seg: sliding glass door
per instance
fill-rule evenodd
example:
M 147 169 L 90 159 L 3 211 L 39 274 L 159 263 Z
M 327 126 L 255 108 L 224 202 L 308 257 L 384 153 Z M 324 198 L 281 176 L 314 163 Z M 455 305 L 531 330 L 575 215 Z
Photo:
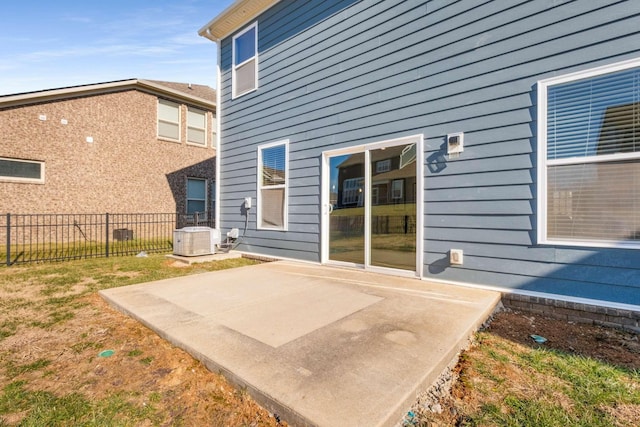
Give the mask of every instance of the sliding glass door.
M 419 216 L 417 198 L 420 185 L 417 160 L 421 138 L 416 137 L 334 152 L 325 153 L 325 183 L 324 194 L 326 202 L 324 228 L 325 262 L 343 264 L 364 268 L 375 268 L 399 270 L 414 272 L 418 271 L 417 252 Z

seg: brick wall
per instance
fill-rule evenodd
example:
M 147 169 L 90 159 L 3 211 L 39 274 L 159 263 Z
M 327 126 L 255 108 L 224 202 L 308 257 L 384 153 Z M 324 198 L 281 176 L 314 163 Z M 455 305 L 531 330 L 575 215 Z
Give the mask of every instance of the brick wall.
M 640 311 L 634 311 L 573 302 L 563 301 L 554 299 L 514 294 L 503 294 L 502 301 L 504 307 L 511 309 L 563 320 L 604 326 L 629 330 L 640 334 Z
M 182 134 L 180 143 L 157 139 L 157 96 L 136 90 L 129 90 L 30 105 L 0 109 L 0 157 L 45 161 L 45 184 L 0 182 L 0 213 L 90 213 L 113 212 L 185 212 L 186 177 L 205 178 L 209 180 L 211 190 L 215 176 L 215 152 L 208 134 L 208 148 L 186 144 L 186 104 L 181 106 Z M 208 112 L 208 130 L 212 124 L 212 113 Z M 46 115 L 46 120 L 40 120 L 40 115 Z M 87 142 L 87 137 L 93 138 L 93 142 Z

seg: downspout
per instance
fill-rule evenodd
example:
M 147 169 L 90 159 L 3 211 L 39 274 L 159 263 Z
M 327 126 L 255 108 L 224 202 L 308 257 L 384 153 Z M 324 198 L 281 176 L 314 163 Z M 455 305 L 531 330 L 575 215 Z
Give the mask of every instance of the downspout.
M 221 120 L 222 116 L 221 91 L 221 41 L 218 39 L 214 40 L 207 29 L 208 38 L 215 41 L 217 49 L 216 82 L 216 146 L 215 175 L 216 179 L 215 184 L 216 198 L 215 223 L 216 229 L 220 230 L 220 208 L 221 204 L 220 181 L 221 174 L 220 165 L 221 164 L 220 159 L 221 153 L 220 149 L 221 141 Z
M 221 119 L 222 115 L 221 100 L 222 100 L 220 87 L 221 79 L 221 39 L 214 37 L 211 33 L 211 31 L 209 27 L 201 29 L 198 33 L 199 35 L 208 39 L 216 44 L 217 51 L 216 80 L 216 134 L 215 149 L 216 153 L 215 160 L 215 183 L 216 205 L 214 220 L 215 220 L 215 228 L 220 230 L 220 206 L 221 202 L 220 187 L 220 179 L 221 175 L 220 166 L 220 152 L 221 130 Z

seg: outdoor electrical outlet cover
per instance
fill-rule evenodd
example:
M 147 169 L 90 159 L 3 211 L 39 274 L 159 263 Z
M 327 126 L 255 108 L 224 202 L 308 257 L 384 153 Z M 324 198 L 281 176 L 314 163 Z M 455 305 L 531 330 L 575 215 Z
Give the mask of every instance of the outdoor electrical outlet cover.
M 450 252 L 450 264 L 453 265 L 463 265 L 463 250 L 459 249 L 451 249 Z

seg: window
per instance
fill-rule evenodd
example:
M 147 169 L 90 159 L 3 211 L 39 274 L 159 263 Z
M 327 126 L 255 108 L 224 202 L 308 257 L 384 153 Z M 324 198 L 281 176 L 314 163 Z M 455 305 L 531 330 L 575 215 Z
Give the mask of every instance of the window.
M 546 243 L 640 248 L 640 59 L 539 82 L 539 188 L 539 242 Z
M 24 160 L 4 158 L 0 158 L 0 181 L 5 181 L 31 183 L 44 183 L 44 162 Z
M 162 99 L 158 99 L 158 137 L 175 141 L 180 141 L 180 107 L 178 104 Z
M 287 201 L 288 157 L 288 141 L 272 144 L 263 146 L 258 148 L 258 160 L 259 164 L 258 173 L 258 227 L 268 229 L 287 230 L 287 213 L 288 205 Z
M 381 173 L 390 171 L 391 167 L 391 162 L 390 158 L 385 160 L 379 161 L 376 164 L 376 173 Z
M 187 214 L 206 213 L 207 199 L 207 187 L 205 179 L 195 178 L 187 178 Z
M 398 200 L 403 199 L 403 193 L 404 181 L 402 180 L 395 180 L 393 181 L 392 182 L 392 199 L 394 200 Z
M 346 205 L 358 203 L 358 206 L 362 206 L 363 199 L 364 183 L 364 177 L 359 177 L 357 178 L 352 178 L 343 180 L 342 199 L 342 204 Z
M 206 112 L 192 107 L 188 107 L 187 114 L 187 142 L 203 146 L 206 146 Z
M 255 23 L 233 38 L 233 42 L 232 55 L 233 59 L 232 86 L 233 98 L 237 97 L 257 89 L 257 72 L 258 66 L 257 43 L 257 23 Z

